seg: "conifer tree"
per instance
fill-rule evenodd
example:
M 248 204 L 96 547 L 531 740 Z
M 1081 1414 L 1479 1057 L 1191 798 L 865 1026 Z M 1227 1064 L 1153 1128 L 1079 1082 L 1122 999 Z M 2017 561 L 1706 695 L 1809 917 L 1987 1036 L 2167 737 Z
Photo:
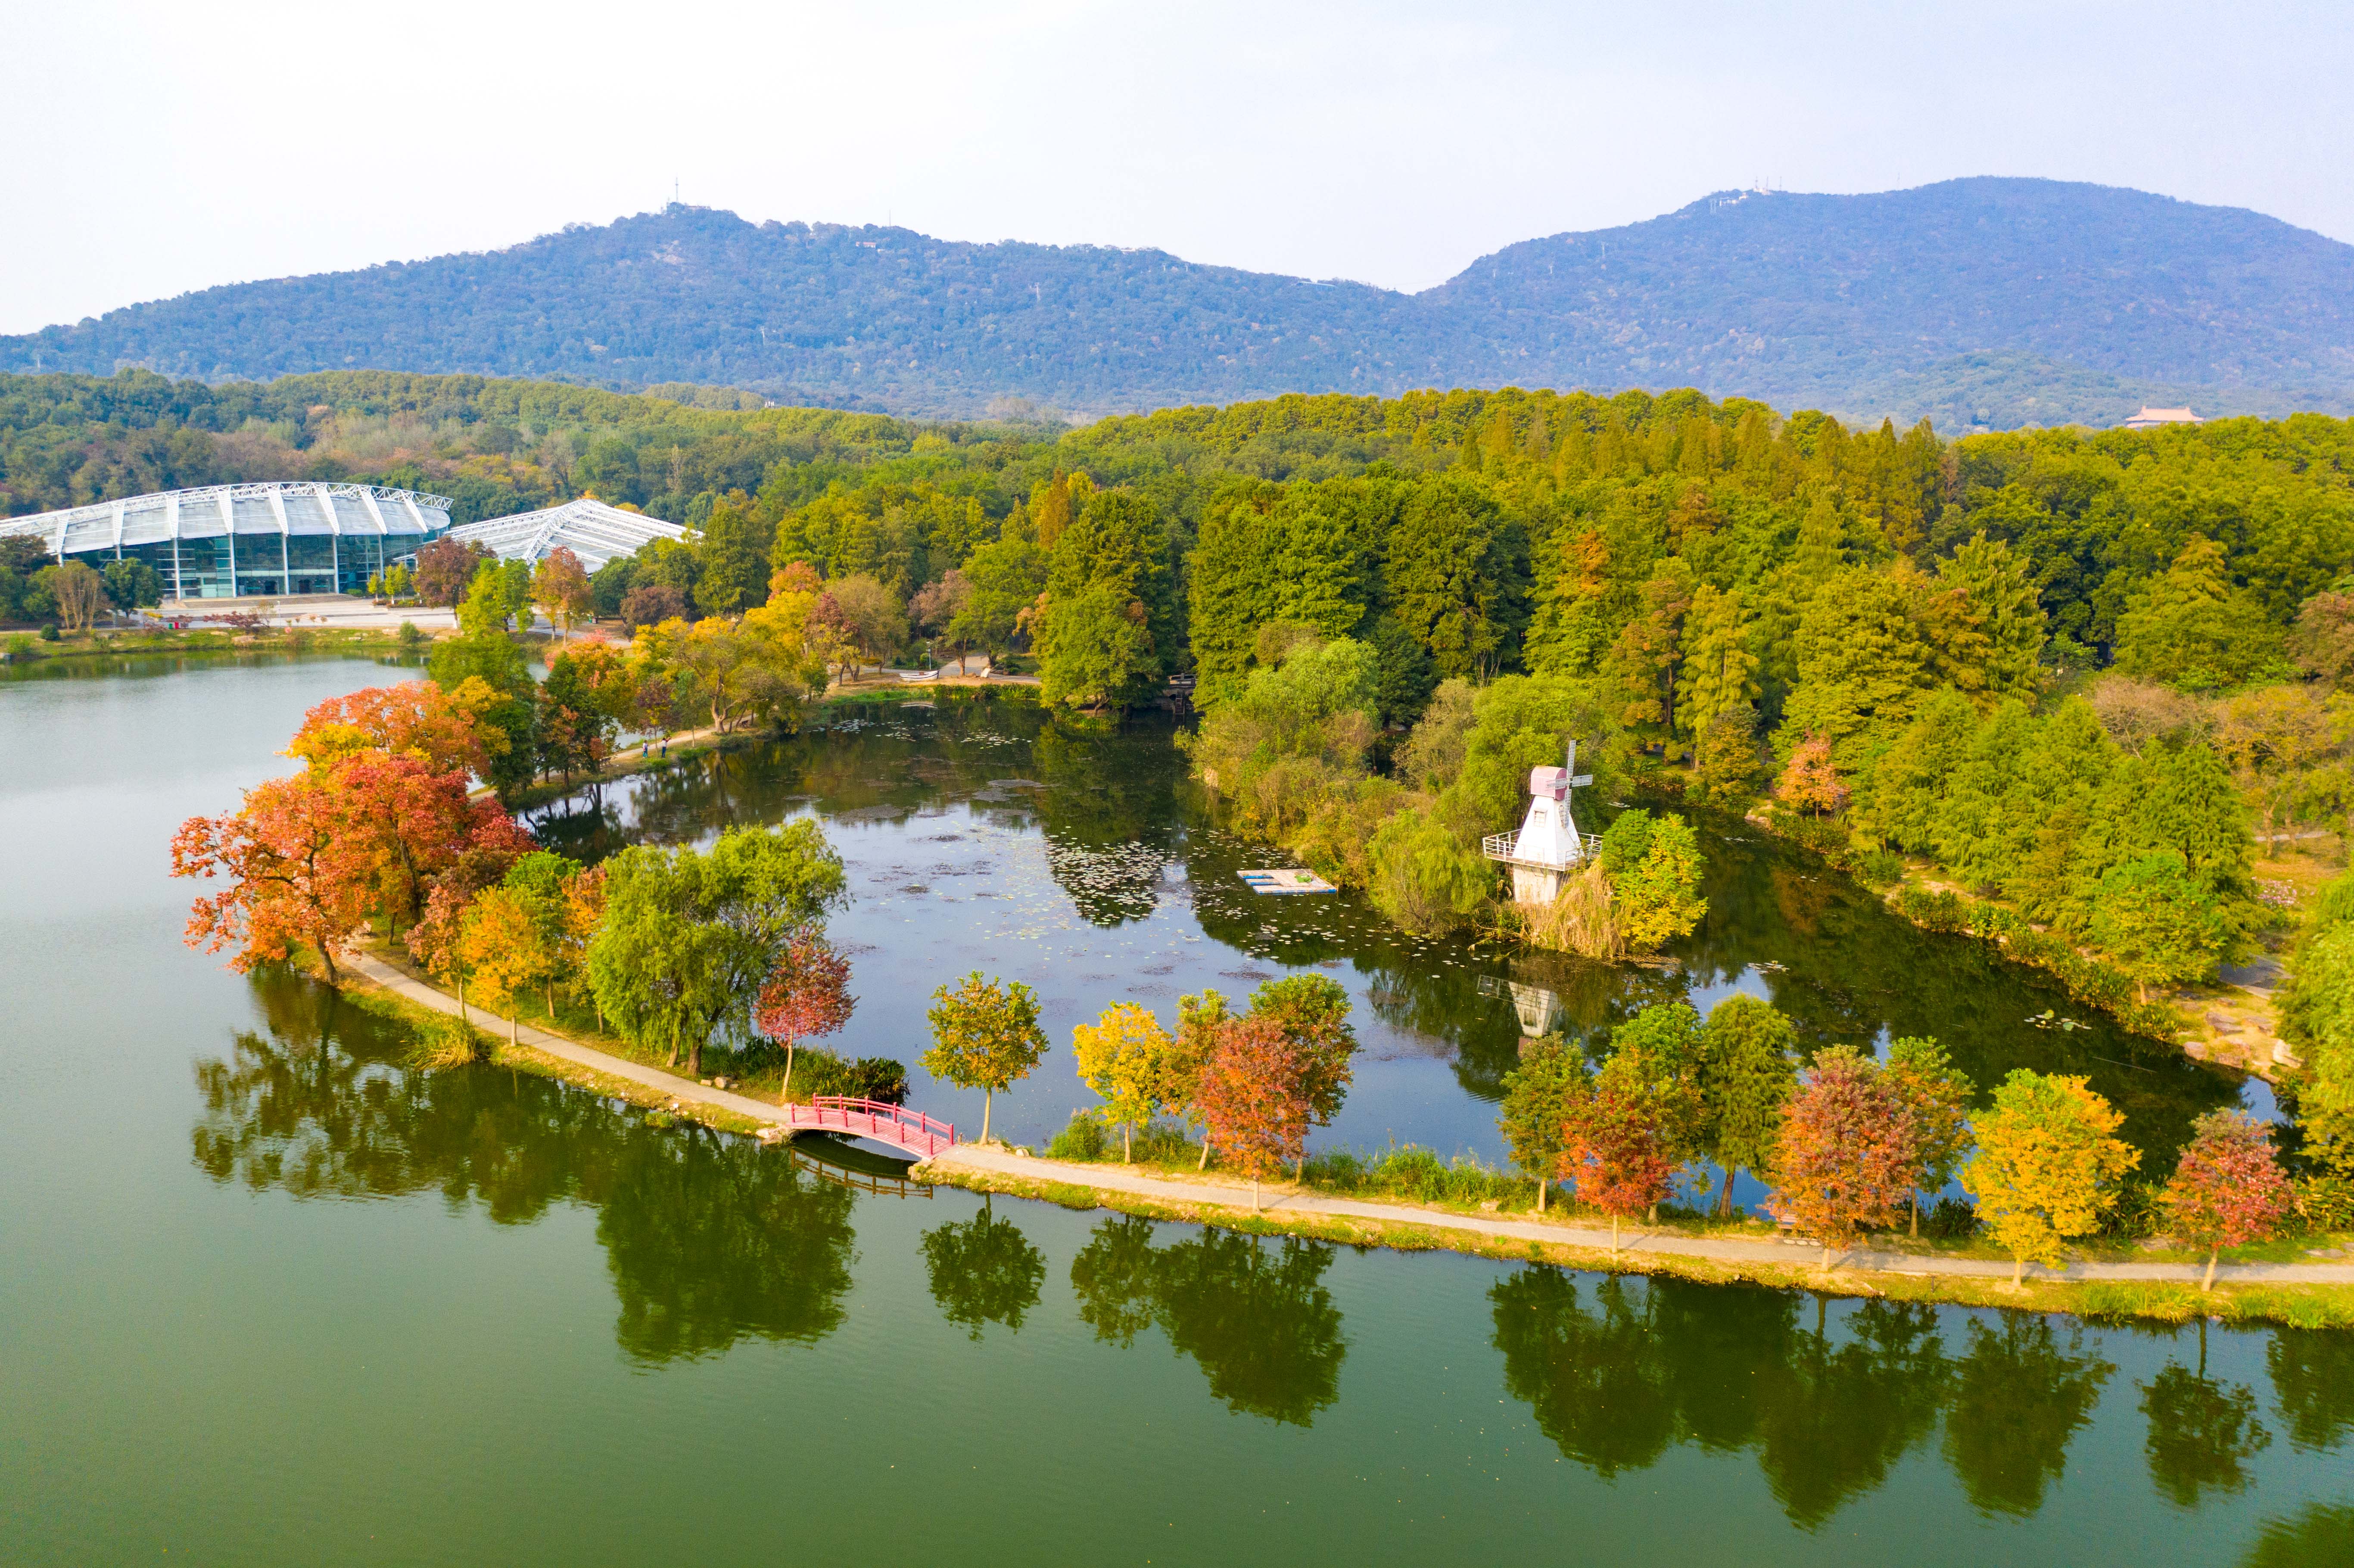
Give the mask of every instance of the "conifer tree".
M 1719 715 L 1747 706 L 1763 694 L 1755 677 L 1759 661 L 1750 643 L 1750 631 L 1741 597 L 1703 582 L 1695 589 L 1683 628 L 1683 657 L 1677 677 L 1676 723 L 1682 734 L 1698 739 Z

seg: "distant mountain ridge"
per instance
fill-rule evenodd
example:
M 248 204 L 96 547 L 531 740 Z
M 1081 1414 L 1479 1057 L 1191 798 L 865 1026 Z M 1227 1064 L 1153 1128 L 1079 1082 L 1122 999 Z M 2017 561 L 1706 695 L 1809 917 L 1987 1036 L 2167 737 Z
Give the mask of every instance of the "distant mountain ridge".
M 1980 177 L 1869 196 L 1723 192 L 1645 223 L 1515 243 L 1420 295 L 1192 263 L 1160 250 L 943 241 L 904 229 L 745 221 L 729 213 L 677 206 L 599 227 L 578 225 L 507 249 L 206 290 L 0 341 L 0 370 L 110 372 L 127 364 L 208 379 L 361 367 L 568 378 L 614 386 L 688 382 L 748 387 L 779 400 L 970 416 L 1013 397 L 1085 415 L 1321 390 L 1389 394 L 1421 386 L 1699 388 L 1862 416 L 1935 417 L 1942 428 L 2115 420 L 2147 399 L 2190 402 L 2204 413 L 2354 410 L 2354 248 L 2261 215 L 2092 185 Z

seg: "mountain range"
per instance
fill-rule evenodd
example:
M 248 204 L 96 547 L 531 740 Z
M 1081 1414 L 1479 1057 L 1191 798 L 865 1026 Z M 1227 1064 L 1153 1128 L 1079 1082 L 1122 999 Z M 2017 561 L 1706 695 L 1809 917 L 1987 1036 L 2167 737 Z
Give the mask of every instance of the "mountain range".
M 110 372 L 130 365 L 211 380 L 358 367 L 563 378 L 623 388 L 675 381 L 746 387 L 777 400 L 965 418 L 1026 403 L 1080 416 L 1322 390 L 1390 394 L 1416 387 L 1696 387 L 1859 417 L 1932 418 L 1943 430 L 2118 420 L 2145 402 L 2189 404 L 2202 413 L 2354 412 L 2354 248 L 2262 215 L 2110 187 L 2034 179 L 1974 178 L 1871 196 L 1725 191 L 1646 222 L 1512 244 L 1420 294 L 1200 264 L 1153 249 L 949 241 L 900 228 L 745 220 L 729 212 L 678 205 L 602 226 L 577 225 L 505 249 L 207 289 L 0 341 L 0 370 Z

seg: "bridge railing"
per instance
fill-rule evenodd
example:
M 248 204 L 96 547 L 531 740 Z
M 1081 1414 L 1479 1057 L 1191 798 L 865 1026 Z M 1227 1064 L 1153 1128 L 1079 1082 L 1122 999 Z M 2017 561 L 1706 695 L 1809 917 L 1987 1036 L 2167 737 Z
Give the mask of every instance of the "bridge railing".
M 859 1097 L 822 1096 L 787 1107 L 790 1126 L 818 1130 L 839 1130 L 856 1137 L 874 1138 L 930 1155 L 957 1142 L 954 1126 L 903 1106 Z

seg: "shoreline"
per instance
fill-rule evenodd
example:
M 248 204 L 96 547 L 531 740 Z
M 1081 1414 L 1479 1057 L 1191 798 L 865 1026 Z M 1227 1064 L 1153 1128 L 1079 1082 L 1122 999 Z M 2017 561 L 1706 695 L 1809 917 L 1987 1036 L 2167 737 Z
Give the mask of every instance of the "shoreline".
M 1702 1283 L 1744 1284 L 1953 1304 L 2184 1322 L 2195 1317 L 2354 1329 L 2354 1264 L 2221 1264 L 2211 1293 L 2196 1288 L 2204 1266 L 2169 1263 L 2073 1263 L 2063 1274 L 2032 1268 L 2023 1287 L 2011 1287 L 2009 1262 L 1941 1255 L 1856 1250 L 1829 1271 L 1817 1266 L 1815 1243 L 1686 1236 L 1657 1227 L 1628 1227 L 1617 1253 L 1608 1250 L 1608 1233 L 1575 1220 L 1498 1212 L 1472 1214 L 1400 1202 L 1373 1202 L 1279 1183 L 1266 1185 L 1254 1213 L 1249 1186 L 1225 1175 L 1185 1178 L 1134 1168 L 1045 1160 L 995 1145 L 964 1144 L 910 1168 L 910 1178 L 959 1188 L 1246 1232 L 1411 1251 L 1444 1250 L 1599 1272 L 1671 1275 Z M 511 1021 L 470 1005 L 473 1026 L 496 1044 L 493 1059 L 739 1135 L 790 1138 L 773 1105 L 598 1050 L 526 1023 L 514 1030 L 520 1051 L 503 1037 Z M 362 951 L 346 964 L 353 984 L 384 994 L 400 1011 L 457 1016 L 455 998 Z

